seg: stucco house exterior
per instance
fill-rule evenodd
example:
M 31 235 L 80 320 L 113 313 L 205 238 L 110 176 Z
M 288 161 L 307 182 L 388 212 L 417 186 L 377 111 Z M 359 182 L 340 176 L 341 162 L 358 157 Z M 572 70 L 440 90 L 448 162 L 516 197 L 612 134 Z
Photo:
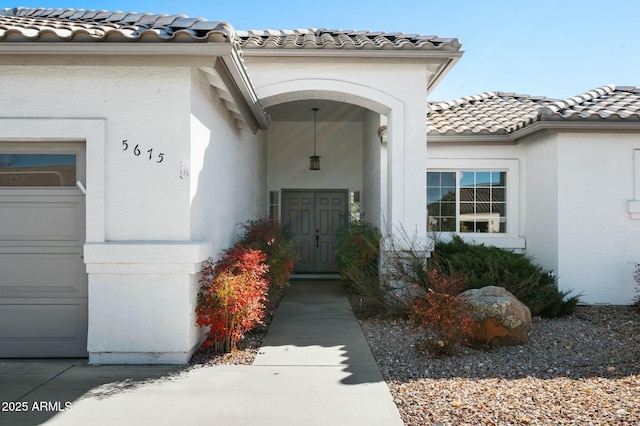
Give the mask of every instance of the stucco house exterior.
M 607 85 L 570 98 L 561 100 L 510 93 L 490 92 L 446 102 L 434 102 L 429 105 L 427 184 L 430 228 L 434 231 L 455 231 L 467 239 L 526 252 L 539 264 L 556 274 L 559 287 L 581 295 L 582 303 L 599 304 L 630 304 L 635 294 L 633 272 L 640 253 L 640 88 Z
M 0 357 L 88 357 L 91 363 L 186 363 L 202 338 L 194 316 L 200 263 L 231 245 L 241 223 L 268 214 L 285 216 L 307 240 L 300 247 L 315 243 L 302 272 L 328 272 L 332 267 L 326 258 L 332 235 L 356 202 L 365 217 L 391 228 L 402 225 L 425 240 L 426 97 L 462 54 L 458 40 L 413 35 L 323 30 L 237 32 L 227 23 L 188 17 L 99 11 L 13 8 L 0 11 L 0 214 Z M 320 170 L 308 170 L 315 138 L 321 162 Z M 388 127 L 387 145 L 382 146 L 378 132 L 382 124 Z
M 294 230 L 302 258 L 297 273 L 335 273 L 331 237 L 353 212 L 382 228 L 389 239 L 401 228 L 429 247 L 432 235 L 457 232 L 469 239 L 526 252 L 558 275 L 560 286 L 582 292 L 587 303 L 630 303 L 633 295 L 632 263 L 640 259 L 640 146 L 638 89 L 607 86 L 564 101 L 500 93 L 427 104 L 427 97 L 462 55 L 459 40 L 429 36 L 336 30 L 236 31 L 229 23 L 189 17 L 85 10 L 15 8 L 0 10 L 0 293 L 0 357 L 88 357 L 91 363 L 187 363 L 203 335 L 194 322 L 200 263 L 231 245 L 242 223 L 266 215 L 282 220 Z M 320 170 L 310 170 L 311 155 L 320 156 Z

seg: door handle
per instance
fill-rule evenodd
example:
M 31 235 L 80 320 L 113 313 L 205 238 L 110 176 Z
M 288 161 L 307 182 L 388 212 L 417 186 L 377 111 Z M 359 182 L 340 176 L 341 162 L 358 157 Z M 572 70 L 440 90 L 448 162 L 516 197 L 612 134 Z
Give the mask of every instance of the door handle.
M 316 248 L 319 248 L 319 242 L 320 236 L 319 229 L 316 229 L 315 240 L 316 238 Z

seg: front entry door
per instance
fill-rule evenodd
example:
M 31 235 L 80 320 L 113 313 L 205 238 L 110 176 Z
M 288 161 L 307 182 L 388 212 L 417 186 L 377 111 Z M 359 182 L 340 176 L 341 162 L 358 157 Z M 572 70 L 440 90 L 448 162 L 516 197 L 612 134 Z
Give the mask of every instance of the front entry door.
M 334 245 L 335 238 L 339 228 L 347 223 L 347 190 L 284 190 L 283 194 L 282 211 L 282 223 L 292 231 L 300 259 L 295 266 L 295 273 L 338 273 Z

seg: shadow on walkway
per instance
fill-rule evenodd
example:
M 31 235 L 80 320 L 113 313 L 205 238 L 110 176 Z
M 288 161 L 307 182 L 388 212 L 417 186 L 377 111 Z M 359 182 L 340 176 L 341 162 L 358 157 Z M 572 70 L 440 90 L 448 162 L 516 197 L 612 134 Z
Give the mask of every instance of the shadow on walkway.
M 94 366 L 74 360 L 0 362 L 0 401 L 19 403 L 8 411 L 0 412 L 0 425 L 100 425 L 129 424 L 153 426 L 183 424 L 249 425 L 364 426 L 399 426 L 403 424 L 389 391 L 380 373 L 340 282 L 334 281 L 315 282 L 299 281 L 293 283 L 277 312 L 254 365 L 230 366 L 106 365 Z
M 344 384 L 376 383 L 384 381 L 380 373 L 362 330 L 353 312 L 342 283 L 336 280 L 302 280 L 293 281 L 277 311 L 253 366 L 313 366 L 340 367 L 350 374 L 340 382 Z

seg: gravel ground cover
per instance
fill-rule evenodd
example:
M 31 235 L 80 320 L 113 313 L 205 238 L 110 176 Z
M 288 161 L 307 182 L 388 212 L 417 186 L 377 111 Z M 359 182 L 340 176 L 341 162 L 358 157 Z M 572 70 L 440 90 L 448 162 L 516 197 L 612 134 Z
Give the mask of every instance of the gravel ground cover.
M 361 325 L 405 423 L 409 425 L 551 425 L 562 424 L 585 425 L 640 425 L 640 313 L 631 307 L 579 306 L 574 315 L 557 319 L 535 319 L 529 342 L 524 346 L 496 347 L 485 351 L 464 347 L 454 357 L 434 358 L 420 350 L 422 331 L 405 320 L 361 319 Z
M 521 346 L 491 348 L 485 351 L 464 347 L 453 357 L 433 358 L 421 350 L 422 331 L 409 321 L 396 319 L 360 318 L 360 324 L 406 425 L 621 425 L 640 425 L 640 311 L 631 307 L 579 306 L 574 315 L 557 319 L 535 319 L 528 344 Z M 202 349 L 193 356 L 191 365 L 248 365 L 252 364 L 269 327 L 262 327 L 250 333 L 239 343 L 237 351 L 229 354 L 218 354 Z
M 268 326 L 263 326 L 256 329 L 246 334 L 244 338 L 237 344 L 237 350 L 229 353 L 221 354 L 206 348 L 200 348 L 192 357 L 190 361 L 190 365 L 250 365 L 253 363 L 264 338 L 268 330 Z

